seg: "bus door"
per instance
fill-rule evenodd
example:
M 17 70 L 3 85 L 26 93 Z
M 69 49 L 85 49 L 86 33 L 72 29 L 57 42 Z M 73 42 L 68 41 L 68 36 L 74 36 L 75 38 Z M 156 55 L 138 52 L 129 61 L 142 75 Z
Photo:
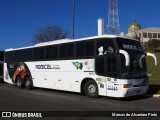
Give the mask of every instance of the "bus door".
M 118 55 L 114 54 L 109 54 L 105 56 L 105 70 L 106 80 L 107 96 L 116 96 L 119 88 L 118 78 L 117 80 L 118 76 L 118 72 L 119 74 L 118 68 L 118 64 L 120 64 L 119 62 Z
M 95 70 L 97 77 L 96 76 L 96 81 L 98 85 L 99 90 L 97 91 L 99 91 L 99 95 L 106 95 L 106 84 L 105 69 L 105 56 L 103 55 L 99 55 L 101 56 L 97 56 L 95 60 Z
M 98 56 L 95 61 L 95 71 L 98 76 L 96 79 L 97 83 L 98 83 L 99 91 L 99 95 L 104 95 L 108 94 L 108 92 L 112 94 L 111 90 L 113 91 L 119 86 L 116 86 L 117 82 L 118 72 L 118 67 L 117 65 L 119 60 L 117 55 L 113 53 L 109 53 L 111 54 L 102 55 Z

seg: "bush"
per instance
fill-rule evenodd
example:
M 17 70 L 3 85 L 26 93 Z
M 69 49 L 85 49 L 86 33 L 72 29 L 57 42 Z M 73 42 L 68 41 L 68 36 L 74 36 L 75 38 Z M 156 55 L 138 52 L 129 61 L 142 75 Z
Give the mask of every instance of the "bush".
M 156 52 L 156 53 L 160 52 L 160 40 L 154 39 L 152 40 L 147 41 L 149 42 L 144 42 L 143 45 L 145 50 L 151 52 Z

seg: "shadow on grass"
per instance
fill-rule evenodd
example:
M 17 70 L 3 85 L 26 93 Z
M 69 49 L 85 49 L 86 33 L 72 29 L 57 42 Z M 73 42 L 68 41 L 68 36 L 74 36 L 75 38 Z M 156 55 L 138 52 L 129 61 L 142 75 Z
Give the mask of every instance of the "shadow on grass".
M 147 94 L 153 95 L 156 94 L 160 94 L 160 85 L 155 85 L 151 84 L 150 86 L 149 84 L 149 88 Z

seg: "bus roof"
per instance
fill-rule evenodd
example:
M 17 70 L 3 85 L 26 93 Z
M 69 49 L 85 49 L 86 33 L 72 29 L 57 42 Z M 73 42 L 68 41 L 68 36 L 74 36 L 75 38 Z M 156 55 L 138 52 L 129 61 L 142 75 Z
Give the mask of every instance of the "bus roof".
M 102 38 L 116 38 L 121 36 L 111 35 L 103 35 L 101 36 L 96 36 L 83 38 L 77 39 L 70 39 L 66 38 L 68 39 L 63 39 L 52 41 L 39 43 L 34 45 L 34 46 L 23 47 L 19 48 L 11 48 L 4 50 L 6 51 L 21 50 L 21 49 L 32 48 L 43 46 L 51 45 L 65 43 L 73 42 L 77 41 L 81 41 L 93 39 Z M 120 37 L 123 38 L 125 37 Z

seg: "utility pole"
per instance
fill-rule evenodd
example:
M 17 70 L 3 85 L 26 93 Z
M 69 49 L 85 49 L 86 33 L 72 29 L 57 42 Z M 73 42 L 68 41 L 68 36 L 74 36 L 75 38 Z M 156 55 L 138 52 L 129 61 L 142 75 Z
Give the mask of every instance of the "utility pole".
M 74 25 L 75 27 L 74 23 L 75 19 L 74 21 L 75 17 L 75 0 L 72 0 L 72 39 L 74 39 Z
M 108 29 L 108 32 L 109 34 L 118 35 L 120 34 L 120 26 L 119 22 L 118 9 L 118 0 L 109 0 L 109 4 L 108 19 L 108 27 L 107 25 Z

